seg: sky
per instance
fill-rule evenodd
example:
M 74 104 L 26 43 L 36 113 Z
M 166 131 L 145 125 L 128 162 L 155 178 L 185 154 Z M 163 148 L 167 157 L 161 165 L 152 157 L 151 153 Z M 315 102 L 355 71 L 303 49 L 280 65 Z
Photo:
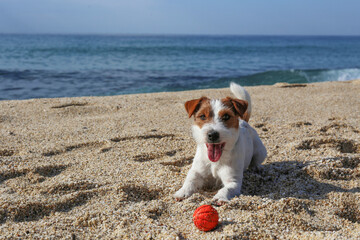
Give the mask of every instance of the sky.
M 360 35 L 360 0 L 0 0 L 0 33 L 46 33 L 55 34 L 59 33 L 70 34 L 194 34 L 229 35 Z

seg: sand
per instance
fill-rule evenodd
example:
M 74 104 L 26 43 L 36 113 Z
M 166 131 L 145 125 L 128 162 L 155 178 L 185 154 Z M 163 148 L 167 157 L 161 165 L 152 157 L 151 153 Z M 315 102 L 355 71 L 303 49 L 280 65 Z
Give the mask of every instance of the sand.
M 232 95 L 228 89 L 220 89 L 180 92 L 98 97 L 39 99 L 20 101 L 0 101 L 0 239 L 18 238 L 29 239 L 264 239 L 360 239 L 360 80 L 356 81 L 306 84 L 246 87 L 253 98 L 253 112 L 250 123 L 258 132 L 268 150 L 263 173 L 246 172 L 241 196 L 235 198 L 225 205 L 216 208 L 220 217 L 219 225 L 212 232 L 200 232 L 192 222 L 192 215 L 195 209 L 201 205 L 210 203 L 217 189 L 206 189 L 181 202 L 175 202 L 171 195 L 180 188 L 191 165 L 196 148 L 189 129 L 193 120 L 188 118 L 183 105 L 185 101 L 205 95 L 218 98 Z

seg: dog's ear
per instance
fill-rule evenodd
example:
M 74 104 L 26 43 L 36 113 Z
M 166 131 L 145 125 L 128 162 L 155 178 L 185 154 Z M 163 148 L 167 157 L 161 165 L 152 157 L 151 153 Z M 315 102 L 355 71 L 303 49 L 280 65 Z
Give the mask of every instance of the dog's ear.
M 239 117 L 247 122 L 249 121 L 249 117 L 250 117 L 247 111 L 248 106 L 248 102 L 244 100 L 237 99 L 229 97 L 226 97 L 226 98 L 222 100 L 224 104 L 231 108 Z
M 200 105 L 202 101 L 209 99 L 206 97 L 202 97 L 198 99 L 194 99 L 186 102 L 185 104 L 185 108 L 189 116 L 189 118 L 198 110 Z

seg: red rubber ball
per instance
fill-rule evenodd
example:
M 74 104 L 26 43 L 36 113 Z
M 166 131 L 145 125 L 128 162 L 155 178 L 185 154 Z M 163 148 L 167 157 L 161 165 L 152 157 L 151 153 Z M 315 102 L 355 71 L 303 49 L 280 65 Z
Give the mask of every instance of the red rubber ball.
M 215 208 L 214 208 L 210 205 L 202 205 L 196 209 L 193 215 L 193 221 L 195 225 L 199 230 L 204 231 L 209 231 L 215 228 L 218 224 L 219 217 L 218 213 Z

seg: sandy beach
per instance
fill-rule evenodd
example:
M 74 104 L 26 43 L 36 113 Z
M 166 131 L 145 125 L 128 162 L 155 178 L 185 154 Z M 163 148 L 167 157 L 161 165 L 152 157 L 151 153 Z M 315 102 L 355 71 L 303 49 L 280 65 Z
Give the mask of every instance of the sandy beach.
M 180 188 L 191 165 L 196 148 L 190 129 L 193 120 L 188 118 L 184 108 L 185 101 L 203 96 L 220 98 L 231 95 L 229 88 L 180 92 L 96 97 L 39 99 L 16 101 L 0 101 L 0 239 L 218 239 L 360 239 L 360 80 L 344 82 L 330 82 L 292 85 L 279 83 L 271 86 L 247 87 L 253 102 L 253 113 L 249 122 L 258 132 L 268 151 L 262 174 L 246 171 L 241 195 L 223 206 L 216 207 L 220 217 L 219 225 L 211 232 L 201 232 L 193 224 L 192 215 L 197 207 L 210 203 L 217 189 L 206 189 L 181 202 L 176 202 L 171 195 Z

